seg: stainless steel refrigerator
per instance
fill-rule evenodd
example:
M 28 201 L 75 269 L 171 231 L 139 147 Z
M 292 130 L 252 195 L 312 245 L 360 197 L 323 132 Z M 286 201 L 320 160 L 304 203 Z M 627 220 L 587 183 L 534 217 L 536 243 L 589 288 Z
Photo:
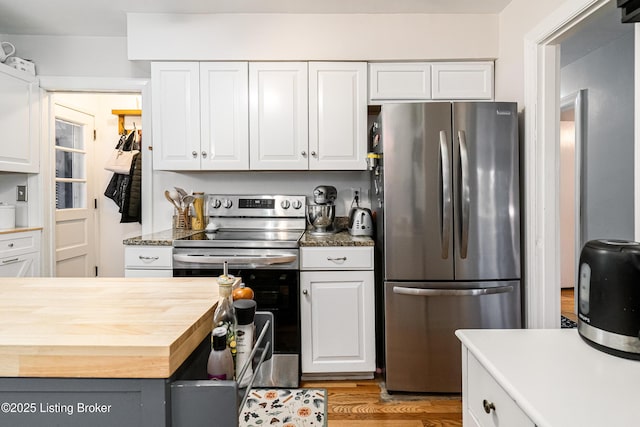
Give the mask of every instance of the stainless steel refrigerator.
M 384 349 L 383 359 L 386 363 L 386 385 L 389 391 L 426 392 L 461 392 L 461 349 L 453 331 L 462 328 L 521 328 L 519 157 L 516 104 L 499 102 L 438 102 L 427 103 L 384 104 L 372 129 L 371 150 L 381 156 L 371 156 L 372 182 L 372 206 L 376 220 L 376 237 L 379 298 L 379 310 L 383 311 Z

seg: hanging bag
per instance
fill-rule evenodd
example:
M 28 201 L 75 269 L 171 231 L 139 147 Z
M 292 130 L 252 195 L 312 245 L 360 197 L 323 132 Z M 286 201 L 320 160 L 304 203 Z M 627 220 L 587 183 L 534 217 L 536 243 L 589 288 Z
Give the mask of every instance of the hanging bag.
M 123 135 L 105 163 L 104 169 L 111 171 L 118 174 L 129 175 L 131 168 L 132 162 L 139 151 L 131 149 L 134 138 L 134 130 L 127 136 Z

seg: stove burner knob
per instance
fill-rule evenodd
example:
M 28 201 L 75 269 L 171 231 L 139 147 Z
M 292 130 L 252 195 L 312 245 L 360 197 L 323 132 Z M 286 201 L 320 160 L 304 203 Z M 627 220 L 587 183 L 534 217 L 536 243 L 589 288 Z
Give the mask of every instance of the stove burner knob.
M 288 209 L 290 206 L 290 201 L 285 199 L 286 200 L 282 200 L 281 205 L 282 208 L 284 209 Z
M 232 207 L 232 201 L 228 199 L 224 199 L 222 203 L 223 207 L 228 209 Z
M 212 208 L 216 209 L 220 208 L 221 204 L 221 201 L 218 199 L 213 199 L 210 204 Z
M 302 206 L 302 202 L 299 200 L 294 200 L 292 204 L 292 207 L 295 209 L 300 209 Z

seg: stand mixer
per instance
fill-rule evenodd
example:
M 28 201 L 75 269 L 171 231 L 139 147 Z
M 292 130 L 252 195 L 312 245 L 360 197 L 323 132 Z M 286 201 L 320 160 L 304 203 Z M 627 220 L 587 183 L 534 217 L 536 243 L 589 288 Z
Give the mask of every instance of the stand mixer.
M 307 220 L 314 228 L 309 232 L 314 235 L 324 235 L 333 234 L 337 232 L 334 226 L 335 214 L 335 207 L 334 202 L 337 197 L 337 191 L 335 187 L 331 186 L 322 185 L 316 187 L 313 192 L 314 200 L 314 204 L 307 205 Z

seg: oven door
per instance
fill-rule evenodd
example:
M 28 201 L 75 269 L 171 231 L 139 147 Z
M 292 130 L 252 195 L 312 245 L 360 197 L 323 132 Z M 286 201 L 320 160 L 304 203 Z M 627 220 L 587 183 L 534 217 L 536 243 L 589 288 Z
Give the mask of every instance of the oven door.
M 274 333 L 275 337 L 274 352 L 300 354 L 299 284 L 298 250 L 278 249 L 267 250 L 202 248 L 194 249 L 174 248 L 173 277 L 217 277 L 222 274 L 222 262 L 228 260 L 228 273 L 237 277 L 241 277 L 243 282 L 254 291 L 254 298 L 260 311 L 271 311 L 274 315 Z

